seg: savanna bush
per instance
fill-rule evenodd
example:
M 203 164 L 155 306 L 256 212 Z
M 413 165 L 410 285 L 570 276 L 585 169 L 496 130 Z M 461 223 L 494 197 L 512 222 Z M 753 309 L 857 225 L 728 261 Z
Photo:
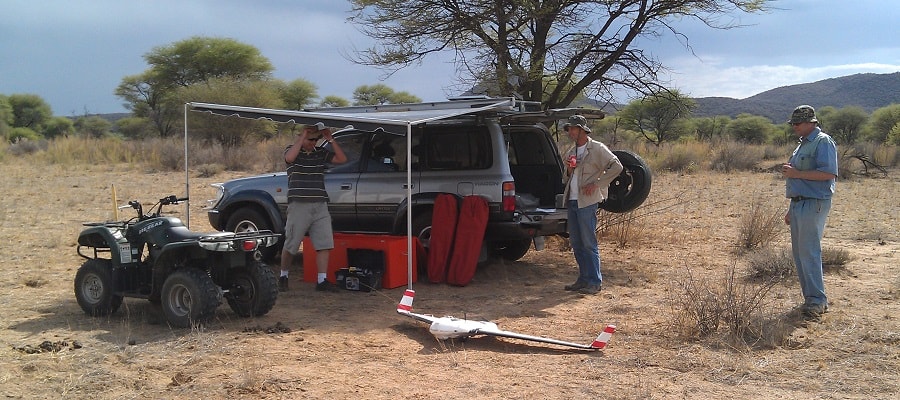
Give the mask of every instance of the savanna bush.
M 796 276 L 796 269 L 790 249 L 784 248 L 778 249 L 774 249 L 770 247 L 763 247 L 751 251 L 746 254 L 746 259 L 748 267 L 754 277 L 765 280 L 777 280 L 779 281 Z
M 652 169 L 656 171 L 668 171 L 679 172 L 687 174 L 698 172 L 702 169 L 706 161 L 710 146 L 706 143 L 696 142 L 691 142 L 687 143 L 682 143 L 668 144 L 661 146 L 653 160 Z
M 779 206 L 774 205 L 770 203 L 764 203 L 762 200 L 758 199 L 751 203 L 748 210 L 742 215 L 739 230 L 738 247 L 747 250 L 766 246 L 775 240 L 783 231 L 784 221 L 783 217 L 785 211 Z
M 677 282 L 678 287 L 673 293 L 670 304 L 672 310 L 671 323 L 674 331 L 687 338 L 700 339 L 721 335 L 727 342 L 746 345 L 777 342 L 781 339 L 766 338 L 772 331 L 766 327 L 771 323 L 766 309 L 770 291 L 777 282 L 771 280 L 760 283 L 754 280 L 743 279 L 737 272 L 736 266 L 732 265 L 723 278 L 710 278 L 709 275 L 695 276 L 691 270 L 687 270 L 682 279 Z
M 720 147 L 714 150 L 710 165 L 712 170 L 729 173 L 730 172 L 754 170 L 763 158 L 763 151 L 761 147 L 752 145 L 734 142 L 734 143 L 724 144 Z

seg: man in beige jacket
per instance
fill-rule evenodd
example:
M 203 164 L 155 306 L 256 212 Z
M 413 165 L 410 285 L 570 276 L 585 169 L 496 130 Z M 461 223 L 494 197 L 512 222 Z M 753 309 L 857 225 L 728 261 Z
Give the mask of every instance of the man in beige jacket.
M 591 130 L 588 126 L 586 118 L 580 115 L 570 116 L 563 128 L 575 144 L 566 154 L 565 159 L 568 179 L 565 187 L 564 196 L 568 212 L 568 229 L 570 242 L 579 270 L 579 275 L 575 283 L 565 286 L 565 290 L 578 292 L 584 294 L 594 294 L 600 292 L 602 284 L 601 265 L 596 233 L 598 204 L 607 198 L 609 185 L 623 170 L 622 164 L 606 145 L 589 137 Z

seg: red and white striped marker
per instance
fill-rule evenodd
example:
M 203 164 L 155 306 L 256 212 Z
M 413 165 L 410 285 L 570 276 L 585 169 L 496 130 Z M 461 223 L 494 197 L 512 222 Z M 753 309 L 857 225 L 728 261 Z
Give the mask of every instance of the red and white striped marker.
M 415 292 L 413 289 L 407 289 L 404 294 L 400 302 L 397 307 L 397 312 L 412 312 L 412 305 Z
M 591 346 L 593 348 L 600 349 L 604 349 L 609 341 L 612 335 L 616 329 L 615 325 L 607 325 L 605 328 L 592 343 Z

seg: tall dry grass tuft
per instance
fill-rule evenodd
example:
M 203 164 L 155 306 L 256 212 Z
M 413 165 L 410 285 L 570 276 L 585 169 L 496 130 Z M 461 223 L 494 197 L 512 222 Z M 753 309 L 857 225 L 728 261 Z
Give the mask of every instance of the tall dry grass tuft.
M 701 142 L 689 142 L 663 145 L 656 154 L 653 160 L 653 165 L 652 169 L 658 171 L 670 171 L 688 174 L 696 173 L 703 169 L 706 163 L 710 149 L 710 144 Z
M 691 270 L 687 271 L 682 281 L 677 282 L 678 286 L 671 301 L 672 317 L 671 323 L 674 331 L 686 338 L 696 339 L 719 338 L 732 345 L 749 346 L 769 346 L 783 342 L 783 337 L 766 336 L 775 333 L 771 328 L 771 312 L 767 309 L 769 301 L 769 293 L 778 281 L 770 280 L 760 283 L 740 278 L 734 263 L 720 281 L 704 277 L 696 277 Z
M 790 249 L 782 249 L 776 250 L 769 247 L 764 247 L 752 251 L 747 254 L 746 259 L 750 270 L 756 278 L 764 280 L 784 280 L 795 276 L 796 269 Z
M 710 169 L 722 172 L 749 171 L 755 169 L 760 162 L 764 159 L 764 149 L 760 146 L 733 142 L 731 143 L 723 143 L 719 148 L 715 150 L 710 163 Z
M 609 238 L 616 242 L 616 247 L 621 248 L 625 248 L 628 244 L 645 236 L 646 234 L 646 226 L 640 217 L 634 210 L 624 213 L 613 213 L 602 210 L 598 214 L 598 224 L 597 228 L 598 234 L 598 238 L 602 237 Z
M 98 138 L 70 136 L 51 140 L 43 153 L 38 154 L 38 158 L 50 164 L 73 165 L 85 163 L 96 164 L 132 163 L 145 161 L 143 154 L 135 150 L 132 143 L 116 138 Z
M 742 216 L 739 231 L 738 246 L 742 249 L 747 250 L 766 246 L 776 239 L 781 234 L 784 224 L 784 211 L 781 207 L 764 203 L 760 198 L 750 204 L 750 209 Z

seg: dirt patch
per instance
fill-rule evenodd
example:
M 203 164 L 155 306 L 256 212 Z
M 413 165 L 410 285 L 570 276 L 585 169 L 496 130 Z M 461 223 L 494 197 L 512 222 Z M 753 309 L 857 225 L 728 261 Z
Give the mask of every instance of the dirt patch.
M 472 283 L 463 288 L 417 282 L 416 311 L 493 321 L 505 329 L 587 344 L 607 323 L 619 327 L 605 352 L 591 352 L 502 338 L 483 337 L 443 342 L 435 340 L 423 325 L 394 312 L 404 288 L 370 292 L 321 293 L 302 281 L 301 266 L 292 272 L 291 292 L 281 293 L 273 311 L 257 319 L 241 319 L 222 305 L 212 323 L 201 329 L 170 329 L 157 308 L 145 300 L 127 299 L 117 314 L 103 318 L 88 318 L 75 303 L 72 279 L 83 260 L 75 253 L 75 240 L 83 222 L 107 219 L 112 215 L 111 189 L 114 183 L 119 199 L 153 200 L 169 194 L 184 194 L 184 173 L 148 173 L 136 167 L 35 165 L 6 161 L 0 183 L 0 304 L 4 305 L 0 331 L 0 393 L 8 398 L 348 398 L 641 398 L 890 398 L 900 391 L 900 270 L 899 203 L 900 183 L 895 172 L 887 178 L 840 182 L 826 233 L 825 245 L 847 250 L 854 259 L 843 268 L 827 272 L 826 283 L 832 306 L 820 323 L 802 323 L 793 308 L 801 301 L 797 285 L 790 279 L 775 287 L 767 302 L 773 327 L 783 339 L 778 346 L 736 347 L 715 338 L 699 340 L 674 335 L 672 300 L 687 274 L 712 279 L 723 277 L 732 266 L 743 272 L 744 257 L 737 247 L 740 218 L 757 198 L 783 205 L 783 182 L 776 175 L 759 173 L 682 175 L 666 174 L 655 177 L 651 199 L 659 208 L 638 219 L 624 248 L 609 235 L 601 244 L 604 284 L 602 293 L 588 297 L 561 290 L 576 277 L 573 257 L 551 242 L 543 252 L 531 251 L 519 262 L 496 262 L 479 269 Z M 192 178 L 190 219 L 193 229 L 209 230 L 203 206 L 213 194 L 208 184 L 235 176 L 222 173 L 214 178 Z M 786 229 L 775 246 L 787 246 Z

